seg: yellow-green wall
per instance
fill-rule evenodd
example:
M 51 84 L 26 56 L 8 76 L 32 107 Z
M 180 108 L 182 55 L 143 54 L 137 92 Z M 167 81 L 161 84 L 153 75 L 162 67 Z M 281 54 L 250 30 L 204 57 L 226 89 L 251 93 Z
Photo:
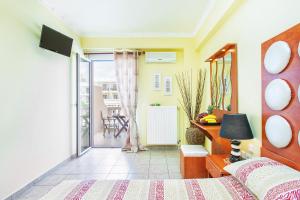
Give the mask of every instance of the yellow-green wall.
M 139 126 L 139 130 L 141 138 L 141 142 L 144 144 L 147 144 L 146 138 L 147 116 L 147 110 L 148 106 L 152 103 L 160 103 L 162 106 L 167 105 L 167 106 L 174 105 L 180 107 L 179 100 L 178 102 L 179 93 L 178 88 L 176 82 L 176 76 L 175 78 L 176 73 L 187 70 L 184 65 L 183 51 L 178 50 L 176 51 L 177 57 L 177 63 L 160 63 L 162 64 L 155 63 L 145 63 L 145 54 L 139 57 L 138 82 L 138 100 L 137 117 Z M 173 88 L 172 86 L 173 91 L 171 96 L 165 96 L 163 89 L 163 80 L 165 76 L 172 76 Z M 153 91 L 152 86 L 152 75 L 155 73 L 161 73 L 161 91 Z M 183 115 L 182 109 L 179 109 L 179 115 L 180 121 L 184 120 Z M 182 126 L 184 124 L 179 124 L 179 131 Z M 154 49 L 149 51 L 155 51 Z M 175 51 L 173 50 L 167 50 L 170 51 Z M 181 131 L 178 132 L 181 133 Z
M 202 66 L 197 59 L 197 53 L 195 47 L 194 38 L 82 38 L 81 41 L 82 46 L 85 51 L 93 51 L 116 48 L 131 48 L 149 51 L 176 51 L 177 55 L 177 62 L 173 64 L 171 63 L 160 64 L 156 63 L 149 64 L 145 63 L 144 55 L 140 56 L 139 61 L 139 69 L 138 84 L 139 88 L 137 113 L 142 145 L 146 145 L 146 119 L 147 107 L 154 102 L 159 102 L 163 105 L 177 105 L 179 108 L 179 125 L 178 138 L 182 143 L 186 143 L 185 138 L 185 129 L 189 124 L 185 114 L 180 105 L 179 100 L 180 98 L 176 81 L 175 74 L 179 72 L 194 70 L 192 71 L 194 72 Z M 160 72 L 162 77 L 162 82 L 164 76 L 172 76 L 173 86 L 173 96 L 164 96 L 162 91 L 158 92 L 151 89 L 151 78 L 153 73 Z M 196 80 L 195 72 L 192 79 Z

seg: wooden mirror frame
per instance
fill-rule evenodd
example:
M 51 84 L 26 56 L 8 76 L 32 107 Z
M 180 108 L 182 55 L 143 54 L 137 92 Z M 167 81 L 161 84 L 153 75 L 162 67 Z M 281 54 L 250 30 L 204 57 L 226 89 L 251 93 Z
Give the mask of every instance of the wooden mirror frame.
M 222 119 L 223 115 L 229 113 L 238 113 L 238 88 L 237 67 L 237 45 L 233 43 L 228 43 L 223 47 L 216 52 L 205 61 L 210 63 L 210 85 L 211 105 L 212 103 L 212 98 L 213 94 L 212 89 L 213 91 L 212 80 L 212 72 L 213 62 L 217 59 L 223 58 L 224 61 L 224 56 L 228 54 L 229 51 L 231 54 L 231 72 L 230 72 L 232 92 L 231 97 L 231 111 L 224 110 L 218 109 L 214 109 L 213 114 L 217 115 L 218 119 Z

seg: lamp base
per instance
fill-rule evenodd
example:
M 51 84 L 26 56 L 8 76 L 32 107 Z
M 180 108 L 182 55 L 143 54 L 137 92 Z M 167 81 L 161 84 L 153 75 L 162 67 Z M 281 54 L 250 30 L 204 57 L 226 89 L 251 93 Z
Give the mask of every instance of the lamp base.
M 229 159 L 231 163 L 233 163 L 241 160 L 240 146 L 241 142 L 238 140 L 231 140 L 231 146 L 232 150 L 231 151 L 231 155 Z

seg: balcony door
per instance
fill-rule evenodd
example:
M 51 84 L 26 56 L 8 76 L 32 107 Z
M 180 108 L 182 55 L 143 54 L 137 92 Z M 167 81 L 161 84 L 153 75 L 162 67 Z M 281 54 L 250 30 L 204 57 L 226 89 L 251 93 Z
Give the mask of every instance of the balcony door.
M 121 107 L 120 96 L 118 91 L 114 57 L 113 53 L 100 53 L 96 54 L 88 54 L 89 59 L 91 59 L 93 68 L 93 80 L 92 84 L 93 88 L 93 98 L 92 103 L 93 110 L 93 147 L 108 148 L 119 148 L 123 146 L 127 137 L 127 133 L 122 127 L 122 126 L 117 118 L 118 115 L 124 115 L 121 111 Z
M 77 155 L 80 156 L 91 148 L 92 144 L 92 136 L 91 117 L 92 117 L 91 110 L 92 112 L 91 105 L 91 99 L 92 93 L 91 86 L 92 80 L 91 71 L 92 69 L 90 61 L 81 57 L 77 53 Z

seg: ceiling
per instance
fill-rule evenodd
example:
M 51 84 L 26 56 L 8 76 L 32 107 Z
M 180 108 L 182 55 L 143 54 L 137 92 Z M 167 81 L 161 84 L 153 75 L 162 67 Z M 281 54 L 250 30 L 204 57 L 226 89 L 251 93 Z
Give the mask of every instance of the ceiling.
M 39 0 L 58 17 L 62 19 L 65 24 L 82 36 L 131 37 L 192 37 L 199 30 L 216 0 Z

